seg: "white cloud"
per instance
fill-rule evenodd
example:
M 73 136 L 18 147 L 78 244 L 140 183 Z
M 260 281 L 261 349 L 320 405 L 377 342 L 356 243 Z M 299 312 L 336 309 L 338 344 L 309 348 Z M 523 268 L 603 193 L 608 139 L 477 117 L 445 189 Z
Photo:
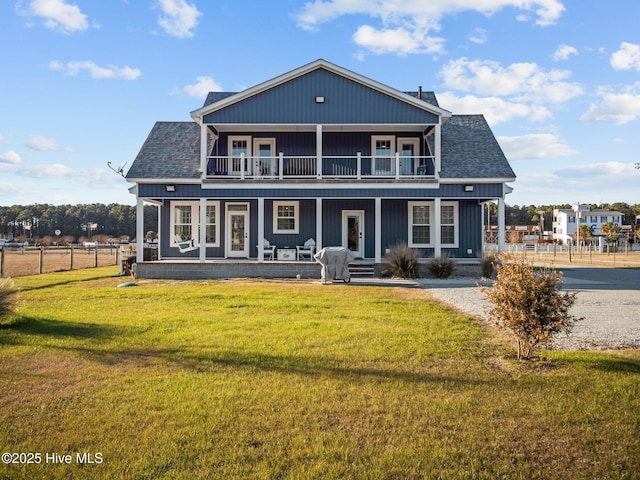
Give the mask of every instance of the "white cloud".
M 502 136 L 497 139 L 508 159 L 513 160 L 531 159 L 564 158 L 580 153 L 566 144 L 557 135 L 541 133 L 543 134 L 531 134 L 527 135 L 510 137 Z
M 79 31 L 84 31 L 88 29 L 87 15 L 83 14 L 78 6 L 69 4 L 62 0 L 31 0 L 30 7 L 24 14 L 33 16 L 42 17 L 45 27 L 67 34 Z
M 424 53 L 440 53 L 444 51 L 444 38 L 428 36 L 425 31 L 414 29 L 413 31 L 400 27 L 393 29 L 385 29 L 377 30 L 367 24 L 358 28 L 353 37 L 355 43 L 377 54 L 395 53 L 401 56 L 409 54 Z
M 628 93 L 605 93 L 600 102 L 592 104 L 587 112 L 580 117 L 580 120 L 585 123 L 597 123 L 612 122 L 618 125 L 626 124 L 636 119 L 640 116 L 640 94 Z
M 15 166 L 22 164 L 22 160 L 19 154 L 13 150 L 9 150 L 3 154 L 0 154 L 0 166 L 8 164 Z
M 50 61 L 49 68 L 53 70 L 59 70 L 63 71 L 67 74 L 73 76 L 77 75 L 80 71 L 85 70 L 90 74 L 91 78 L 98 79 L 114 79 L 135 80 L 141 75 L 141 71 L 127 66 L 123 67 L 119 67 L 112 65 L 105 67 L 101 67 L 90 61 L 70 61 L 65 65 L 57 61 Z
M 159 0 L 159 4 L 162 14 L 158 19 L 158 23 L 167 34 L 180 38 L 191 38 L 194 34 L 193 30 L 197 25 L 198 19 L 202 14 L 195 5 L 190 5 L 184 0 Z
M 68 147 L 58 144 L 55 140 L 42 136 L 36 135 L 32 135 L 27 139 L 26 146 L 32 149 L 39 151 L 63 151 L 70 152 L 74 150 L 70 147 Z
M 378 53 L 395 53 L 401 55 L 412 53 L 433 53 L 442 51 L 444 39 L 430 36 L 430 32 L 441 30 L 440 21 L 444 16 L 466 11 L 474 11 L 489 15 L 509 7 L 522 10 L 534 14 L 538 25 L 550 25 L 557 21 L 565 9 L 563 3 L 559 0 L 458 0 L 454 2 L 450 0 L 394 0 L 313 0 L 305 3 L 304 7 L 295 16 L 298 26 L 307 30 L 314 30 L 321 24 L 346 15 L 363 15 L 376 19 L 380 22 L 377 26 L 361 25 L 353 37 L 356 44 Z M 411 44 L 408 46 L 398 41 L 403 38 Z M 475 36 L 475 40 L 482 40 L 482 36 Z
M 478 97 L 470 95 L 459 97 L 449 92 L 438 94 L 439 104 L 444 108 L 458 114 L 476 114 L 481 111 L 489 124 L 494 125 L 512 120 L 516 118 L 525 118 L 531 121 L 538 122 L 552 117 L 552 113 L 546 108 L 542 106 L 513 102 L 508 102 L 500 98 L 494 97 Z
M 629 70 L 634 69 L 640 72 L 640 45 L 624 42 L 620 46 L 619 50 L 612 54 L 610 61 L 612 67 L 616 70 Z
M 212 78 L 207 76 L 200 76 L 196 78 L 197 82 L 192 85 L 187 85 L 183 88 L 183 92 L 190 96 L 202 98 L 206 97 L 208 93 L 213 91 L 217 92 L 222 91 L 222 87 Z
M 478 44 L 485 44 L 487 40 L 487 31 L 484 29 L 480 28 L 476 28 L 472 33 L 468 35 L 468 39 L 472 42 Z
M 563 44 L 560 44 L 552 57 L 556 61 L 566 60 L 572 55 L 576 55 L 579 53 L 575 47 Z
M 578 165 L 571 165 L 553 172 L 562 177 L 576 179 L 590 179 L 598 180 L 595 185 L 608 178 L 608 182 L 600 183 L 599 188 L 605 183 L 613 182 L 613 184 L 617 184 L 624 178 L 633 180 L 636 173 L 633 164 L 627 164 L 619 162 L 605 162 L 601 163 L 597 163 Z
M 535 63 L 515 63 L 505 67 L 494 61 L 469 60 L 463 57 L 459 59 L 451 61 L 443 67 L 440 73 L 444 80 L 444 87 L 467 92 L 504 97 L 512 97 L 518 101 L 534 101 L 538 103 L 561 103 L 583 94 L 584 90 L 579 84 L 564 81 L 572 74 L 568 71 L 560 70 L 545 71 Z

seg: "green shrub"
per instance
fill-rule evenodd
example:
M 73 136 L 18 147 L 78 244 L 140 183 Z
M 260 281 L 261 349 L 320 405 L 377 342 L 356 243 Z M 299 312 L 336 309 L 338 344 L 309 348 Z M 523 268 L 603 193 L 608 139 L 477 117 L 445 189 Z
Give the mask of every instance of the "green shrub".
M 569 315 L 569 308 L 575 303 L 576 293 L 560 292 L 563 281 L 562 273 L 549 268 L 535 269 L 524 257 L 511 254 L 503 254 L 498 257 L 499 262 L 495 264 L 497 279 L 493 287 L 480 287 L 492 305 L 489 315 L 513 334 L 517 343 L 517 358 L 529 359 L 534 348 L 540 343 L 548 341 L 553 335 L 562 331 L 569 332 L 577 318 Z
M 16 294 L 17 290 L 12 280 L 10 279 L 0 279 L 0 323 L 13 314 L 13 308 L 17 302 L 17 298 Z
M 493 254 L 489 254 L 481 259 L 480 265 L 481 269 L 481 273 L 483 278 L 492 278 L 496 270 L 495 266 L 498 261 L 497 257 Z
M 457 267 L 457 263 L 453 260 L 446 254 L 439 257 L 431 259 L 428 264 L 428 270 L 437 278 L 443 279 L 451 276 Z
M 385 263 L 382 273 L 383 276 L 397 278 L 417 278 L 419 275 L 419 260 L 421 257 L 419 251 L 412 249 L 405 243 L 400 243 L 390 248 L 384 257 Z

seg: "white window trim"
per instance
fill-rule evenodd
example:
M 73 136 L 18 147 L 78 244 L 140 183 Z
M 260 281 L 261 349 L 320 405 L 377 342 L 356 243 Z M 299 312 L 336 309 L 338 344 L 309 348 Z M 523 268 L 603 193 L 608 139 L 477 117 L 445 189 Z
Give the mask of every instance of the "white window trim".
M 410 201 L 408 204 L 408 246 L 414 248 L 433 248 L 433 228 L 434 206 L 434 202 L 428 202 Z M 415 243 L 413 240 L 413 206 L 425 206 L 429 207 L 429 243 Z
M 171 235 L 170 246 L 172 247 L 179 248 L 175 240 L 175 206 L 191 206 L 192 210 L 192 217 L 191 226 L 193 239 L 197 242 L 199 241 L 199 213 L 200 201 L 171 201 L 170 218 L 170 229 Z M 207 206 L 214 206 L 216 210 L 216 224 L 215 222 L 216 239 L 216 243 L 207 243 L 206 247 L 220 247 L 220 201 L 207 201 Z
M 299 201 L 273 201 L 273 234 L 299 234 L 299 214 L 300 216 Z M 290 230 L 284 230 L 278 229 L 278 214 L 277 216 L 279 206 L 294 206 L 294 229 Z
M 454 243 L 446 243 L 442 242 L 441 245 L 444 248 L 459 248 L 459 202 L 455 201 L 441 201 L 441 208 L 445 206 L 454 206 L 454 220 L 453 224 L 454 230 Z M 443 226 L 442 221 L 442 214 L 441 216 L 441 224 L 440 228 Z M 446 224 L 447 226 L 451 224 Z
M 434 228 L 433 221 L 435 217 L 435 202 L 431 201 L 424 202 L 416 201 L 408 202 L 408 246 L 414 248 L 436 248 L 433 241 L 434 235 Z M 413 206 L 428 206 L 429 208 L 430 234 L 429 243 L 417 243 L 413 242 Z M 440 205 L 441 207 L 448 206 L 454 206 L 454 243 L 441 243 L 440 247 L 447 248 L 459 248 L 459 202 L 455 201 L 442 201 Z M 442 228 L 443 224 L 438 227 Z M 443 218 L 441 214 L 439 218 Z

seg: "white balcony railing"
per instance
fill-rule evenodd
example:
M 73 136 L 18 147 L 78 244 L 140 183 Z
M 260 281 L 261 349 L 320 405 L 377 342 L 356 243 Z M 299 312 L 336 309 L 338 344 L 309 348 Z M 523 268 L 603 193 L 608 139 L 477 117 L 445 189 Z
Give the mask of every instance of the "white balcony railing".
M 317 156 L 286 156 L 282 154 L 274 157 L 263 156 L 255 157 L 242 155 L 238 156 L 208 156 L 207 170 L 204 178 L 276 179 L 313 178 L 346 179 L 424 179 L 435 178 L 435 156 L 402 156 L 398 154 L 386 157 L 376 156 L 363 156 L 359 154 L 352 156 L 323 156 L 318 163 Z

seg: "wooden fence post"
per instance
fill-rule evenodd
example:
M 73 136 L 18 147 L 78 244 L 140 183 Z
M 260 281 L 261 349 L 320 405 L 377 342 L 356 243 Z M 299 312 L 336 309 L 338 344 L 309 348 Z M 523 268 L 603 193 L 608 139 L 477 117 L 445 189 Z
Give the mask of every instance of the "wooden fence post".
M 39 253 L 39 274 L 42 274 L 43 272 L 43 264 L 44 250 L 44 246 L 40 246 Z
M 98 266 L 98 248 L 97 243 L 94 247 L 94 268 L 97 268 Z
M 5 262 L 5 250 L 3 246 L 1 249 L 0 247 L 0 278 L 4 278 Z
M 70 265 L 69 270 L 73 270 L 74 251 L 74 247 L 75 246 L 71 245 L 70 250 Z

